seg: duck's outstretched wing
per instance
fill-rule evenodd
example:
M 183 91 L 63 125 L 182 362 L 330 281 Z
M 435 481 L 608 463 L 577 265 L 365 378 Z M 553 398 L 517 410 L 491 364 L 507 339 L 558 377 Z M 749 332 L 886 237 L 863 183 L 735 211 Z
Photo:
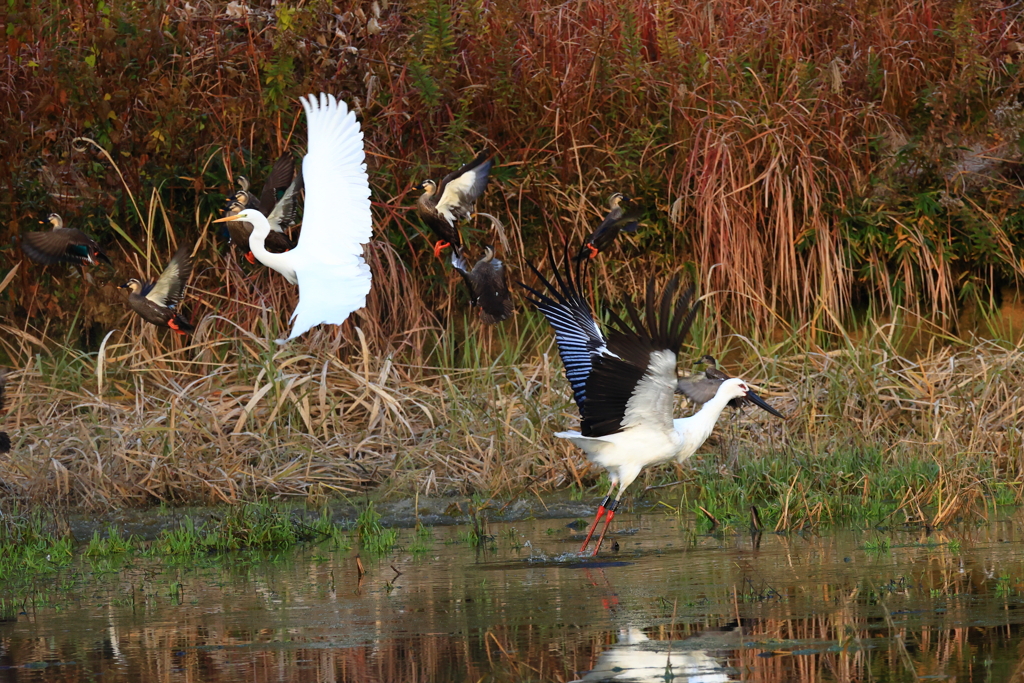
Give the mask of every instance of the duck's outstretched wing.
M 483 194 L 489 180 L 489 175 L 493 162 L 493 153 L 485 149 L 473 160 L 445 177 L 436 191 L 439 198 L 435 210 L 453 226 L 460 219 L 468 218 L 475 208 L 476 200 Z
M 110 260 L 96 242 L 77 229 L 69 228 L 61 228 L 56 230 L 40 232 L 33 232 L 22 234 L 21 248 L 31 260 L 44 265 L 52 265 L 58 263 L 87 263 L 101 261 L 111 264 Z
M 174 307 L 181 299 L 192 269 L 191 254 L 193 246 L 190 242 L 182 245 L 174 255 L 156 282 L 147 287 L 143 291 L 144 296 L 151 301 L 161 306 Z
M 272 213 L 277 202 L 277 191 L 288 186 L 293 181 L 294 165 L 294 160 L 290 152 L 285 152 L 274 164 L 263 186 L 259 200 L 259 209 L 266 215 Z
M 370 189 L 366 170 L 362 132 L 354 114 L 332 95 L 322 94 L 318 97 L 311 95 L 301 99 L 307 117 L 308 133 L 308 151 L 303 161 L 302 174 L 306 192 L 302 231 L 298 245 L 289 254 L 294 263 L 299 285 L 299 302 L 292 316 L 293 327 L 288 339 L 298 336 L 319 323 L 342 324 L 352 312 L 364 306 L 371 284 L 371 272 L 363 257 L 363 247 L 372 237 L 372 218 L 370 206 Z

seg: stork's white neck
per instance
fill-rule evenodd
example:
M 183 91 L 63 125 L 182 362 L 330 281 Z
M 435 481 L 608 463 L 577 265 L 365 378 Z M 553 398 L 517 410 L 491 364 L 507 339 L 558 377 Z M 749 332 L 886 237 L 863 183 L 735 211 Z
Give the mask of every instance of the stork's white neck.
M 704 442 L 711 434 L 721 414 L 731 399 L 718 392 L 712 399 L 704 404 L 702 408 L 692 416 L 673 420 L 673 424 L 682 441 L 683 446 L 677 458 L 681 462 L 692 455 Z
M 290 252 L 279 254 L 268 252 L 265 247 L 265 241 L 271 231 L 270 225 L 266 218 L 260 213 L 256 213 L 247 220 L 253 227 L 249 237 L 249 247 L 253 254 L 260 262 L 282 274 L 291 284 L 297 284 L 297 277 Z

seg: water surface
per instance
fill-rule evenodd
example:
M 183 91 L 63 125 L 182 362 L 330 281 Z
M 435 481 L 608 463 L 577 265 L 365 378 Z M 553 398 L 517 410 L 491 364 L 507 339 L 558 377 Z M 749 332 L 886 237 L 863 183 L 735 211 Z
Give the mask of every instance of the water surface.
M 619 533 L 606 539 L 606 550 L 596 559 L 575 557 L 579 535 L 562 520 L 550 519 L 488 525 L 485 542 L 475 547 L 468 527 L 435 527 L 428 538 L 403 529 L 399 549 L 382 559 L 361 554 L 365 575 L 358 577 L 356 552 L 313 545 L 279 554 L 236 553 L 180 563 L 132 557 L 92 562 L 84 558 L 52 575 L 0 585 L 0 681 L 577 681 L 1006 681 L 1024 676 L 1024 538 L 1017 518 L 927 535 L 922 531 L 847 531 L 824 535 L 696 534 L 692 518 L 655 514 L 617 516 Z

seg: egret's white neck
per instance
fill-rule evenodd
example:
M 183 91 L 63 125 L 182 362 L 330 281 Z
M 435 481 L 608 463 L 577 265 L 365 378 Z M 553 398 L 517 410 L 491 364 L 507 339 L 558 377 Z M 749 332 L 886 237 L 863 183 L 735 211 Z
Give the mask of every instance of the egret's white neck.
M 265 247 L 265 241 L 271 231 L 270 225 L 266 218 L 260 213 L 256 213 L 246 220 L 254 227 L 249 237 L 249 247 L 257 260 L 280 273 L 292 284 L 297 284 L 297 276 L 289 253 L 277 254 L 267 251 Z

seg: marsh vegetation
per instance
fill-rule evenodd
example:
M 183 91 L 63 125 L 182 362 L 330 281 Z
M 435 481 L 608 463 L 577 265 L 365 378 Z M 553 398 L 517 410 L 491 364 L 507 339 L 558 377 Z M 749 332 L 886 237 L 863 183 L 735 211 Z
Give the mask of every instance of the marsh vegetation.
M 12 369 L 5 425 L 16 444 L 0 464 L 6 504 L 106 507 L 253 501 L 268 496 L 321 502 L 340 494 L 524 496 L 571 487 L 581 495 L 604 485 L 598 472 L 551 435 L 571 421 L 569 395 L 547 328 L 525 308 L 493 330 L 479 328 L 450 272 L 435 262 L 413 211 L 416 183 L 486 143 L 501 152 L 481 207 L 506 219 L 505 262 L 521 276 L 547 245 L 588 235 L 611 192 L 626 191 L 647 206 L 642 228 L 600 259 L 594 271 L 602 304 L 633 295 L 651 273 L 665 279 L 680 271 L 697 285 L 707 307 L 695 333 L 693 357 L 711 352 L 760 388 L 789 419 L 776 425 L 752 413 L 727 420 L 692 468 L 645 473 L 647 485 L 676 484 L 668 504 L 740 523 L 755 505 L 768 526 L 782 530 L 857 520 L 938 525 L 1022 501 L 1020 312 L 1016 287 L 1022 271 L 1020 47 L 1024 42 L 1017 15 L 980 5 L 894 2 L 857 6 L 644 3 L 316 2 L 300 4 L 11 5 L 7 14 L 9 67 L 0 76 L 6 99 L 0 173 L 8 239 L 55 209 L 99 239 L 127 276 L 152 275 L 186 238 L 200 244 L 186 306 L 199 329 L 187 343 L 147 329 L 124 312 L 114 273 L 35 267 L 13 245 L 0 248 L 0 357 Z M 366 131 L 377 234 L 366 252 L 376 280 L 366 310 L 340 330 L 320 330 L 278 349 L 295 291 L 265 270 L 240 270 L 211 223 L 239 171 L 259 177 L 295 137 L 297 95 L 324 88 L 352 100 Z

